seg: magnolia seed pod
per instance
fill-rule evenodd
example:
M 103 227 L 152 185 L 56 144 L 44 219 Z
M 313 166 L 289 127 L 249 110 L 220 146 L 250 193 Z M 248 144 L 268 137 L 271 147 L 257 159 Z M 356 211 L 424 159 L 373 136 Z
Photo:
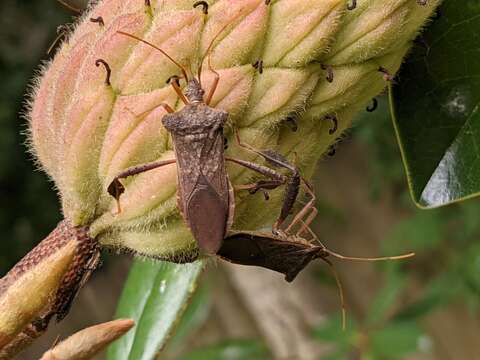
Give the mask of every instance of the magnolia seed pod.
M 94 262 L 97 258 L 98 251 L 95 241 L 88 236 L 86 227 L 74 228 L 68 221 L 64 220 L 39 244 L 12 268 L 0 281 L 0 350 L 8 344 L 10 348 L 0 353 L 2 359 L 4 353 L 14 353 L 22 349 L 25 342 L 21 333 L 27 326 L 32 326 L 31 334 L 42 333 L 52 316 L 57 316 L 57 321 L 66 315 L 69 306 L 81 283 L 89 274 L 88 266 L 94 266 Z
M 195 73 L 209 46 L 213 43 L 208 62 L 220 75 L 220 81 L 211 105 L 229 113 L 229 126 L 224 130 L 230 141 L 227 155 L 258 162 L 255 156 L 240 149 L 232 138 L 232 127 L 237 128 L 242 141 L 255 147 L 276 150 L 297 164 L 306 177 L 311 175 L 316 162 L 349 126 L 356 112 L 381 91 L 398 70 L 411 42 L 438 5 L 439 0 L 429 0 L 424 7 L 415 0 L 358 0 L 357 8 L 348 11 L 346 0 L 225 0 L 209 1 L 208 14 L 188 0 L 155 0 L 148 7 L 143 0 L 103 0 L 87 11 L 50 63 L 43 69 L 31 98 L 30 133 L 32 151 L 59 191 L 65 218 L 74 226 L 88 226 L 90 237 L 97 239 L 102 246 L 147 256 L 175 261 L 192 261 L 197 255 L 197 246 L 179 214 L 176 203 L 176 166 L 170 166 L 150 171 L 124 180 L 125 191 L 121 198 L 123 212 L 117 214 L 115 201 L 107 192 L 107 187 L 119 172 L 131 166 L 151 161 L 173 158 L 172 142 L 161 121 L 166 111 L 161 107 L 154 108 L 162 102 L 177 110 L 181 107 L 174 90 L 165 82 L 173 75 L 181 75 L 178 67 L 159 51 L 118 33 L 123 31 L 152 42 Z M 270 225 L 281 201 L 281 189 L 273 192 L 267 205 L 261 195 L 236 194 L 235 228 L 253 229 Z M 228 172 L 233 185 L 252 181 L 252 172 L 229 165 Z M 212 86 L 214 75 L 205 64 L 201 83 L 206 90 Z M 292 131 L 287 121 L 294 118 L 298 131 Z M 103 23 L 89 21 L 102 17 Z

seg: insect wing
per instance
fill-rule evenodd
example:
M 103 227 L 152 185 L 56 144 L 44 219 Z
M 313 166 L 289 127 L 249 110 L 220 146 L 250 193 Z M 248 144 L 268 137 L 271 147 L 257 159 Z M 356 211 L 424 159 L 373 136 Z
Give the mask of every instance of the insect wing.
M 298 242 L 268 233 L 252 232 L 237 232 L 231 234 L 225 238 L 222 246 L 217 254 L 222 258 L 230 262 L 243 265 L 257 266 L 269 269 L 284 274 L 286 281 L 290 282 L 313 260 L 321 256 L 323 252 L 321 247 L 306 243 Z
M 215 188 L 210 185 L 205 176 L 201 175 L 198 183 L 188 200 L 187 205 L 187 217 L 190 228 L 200 248 L 210 254 L 215 254 L 221 246 L 226 230 L 228 218 L 228 206 L 225 206 L 225 201 L 220 197 Z

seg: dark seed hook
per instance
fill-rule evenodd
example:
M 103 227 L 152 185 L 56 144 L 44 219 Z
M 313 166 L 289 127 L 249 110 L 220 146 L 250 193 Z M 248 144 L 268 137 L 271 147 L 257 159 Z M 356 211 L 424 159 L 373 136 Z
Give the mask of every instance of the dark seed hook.
M 145 6 L 151 8 L 151 4 L 150 0 L 145 0 Z
M 111 76 L 111 69 L 107 62 L 105 60 L 101 59 L 97 59 L 95 62 L 95 64 L 98 68 L 102 64 L 105 68 L 107 75 L 106 73 L 106 78 L 105 83 L 107 86 L 111 86 L 110 78 Z
M 330 157 L 333 157 L 336 153 L 336 146 L 334 145 L 330 145 L 328 149 L 327 155 Z
M 100 16 L 96 18 L 90 18 L 90 21 L 93 23 L 98 23 L 101 27 L 105 26 L 105 24 L 103 18 Z
M 254 63 L 252 65 L 254 68 L 258 70 L 259 74 L 262 74 L 263 72 L 263 60 L 260 59 L 258 60 Z
M 266 190 L 262 190 L 264 197 L 265 201 L 268 201 L 270 198 L 269 194 Z
M 334 115 L 326 115 L 325 118 L 326 120 L 330 120 L 333 124 L 333 127 L 329 129 L 329 134 L 332 135 L 338 130 L 338 120 L 336 116 Z
M 321 67 L 322 69 L 327 71 L 327 73 L 326 80 L 330 83 L 332 83 L 334 79 L 334 75 L 333 68 L 331 65 L 323 65 L 322 63 Z
M 352 2 L 347 5 L 347 9 L 350 10 L 354 10 L 357 6 L 357 0 L 352 0 Z
M 373 98 L 372 101 L 372 106 L 367 106 L 366 111 L 369 112 L 373 112 L 377 109 L 378 105 L 378 100 L 375 98 Z
M 193 4 L 193 8 L 196 8 L 200 6 L 202 7 L 202 12 L 206 15 L 208 14 L 209 4 L 205 1 L 198 1 Z
M 225 136 L 224 139 L 224 150 L 227 150 L 229 146 L 229 143 L 227 138 Z
M 271 0 L 265 0 L 265 5 L 267 5 L 268 6 L 271 2 Z
M 285 120 L 285 121 L 288 125 L 292 131 L 292 132 L 296 132 L 298 129 L 298 125 L 296 120 L 292 117 L 287 117 Z

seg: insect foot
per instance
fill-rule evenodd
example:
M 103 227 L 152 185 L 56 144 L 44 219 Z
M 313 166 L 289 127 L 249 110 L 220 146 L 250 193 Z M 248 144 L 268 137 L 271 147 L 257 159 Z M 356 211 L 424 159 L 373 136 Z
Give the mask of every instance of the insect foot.
M 88 228 L 88 236 L 102 247 L 175 262 L 185 262 L 216 253 L 229 229 L 257 229 L 276 222 L 276 212 L 283 206 L 285 192 L 284 179 L 255 175 L 227 159 L 231 158 L 270 167 L 262 154 L 245 151 L 236 143 L 232 129 L 236 128 L 242 141 L 256 149 L 269 149 L 290 159 L 299 153 L 298 173 L 310 177 L 316 162 L 349 126 L 356 112 L 363 110 L 388 85 L 379 69 L 383 67 L 393 78 L 413 40 L 430 16 L 435 13 L 439 0 L 430 0 L 422 7 L 414 0 L 385 0 L 357 1 L 355 10 L 346 10 L 354 1 L 336 0 L 302 0 L 274 1 L 256 0 L 178 1 L 109 0 L 95 2 L 78 21 L 59 46 L 54 58 L 36 81 L 30 102 L 29 121 L 31 150 L 58 190 L 65 219 L 75 228 Z M 231 189 L 253 182 L 261 185 L 257 195 Z M 298 178 L 294 177 L 289 188 L 294 189 Z M 269 199 L 266 204 L 262 192 L 267 190 Z M 295 118 L 293 130 L 287 118 Z M 292 176 L 292 172 L 280 170 L 283 175 Z M 229 143 L 228 149 L 224 149 L 224 137 Z M 336 121 L 324 119 L 335 114 Z M 327 65 L 330 71 L 322 70 L 321 64 Z

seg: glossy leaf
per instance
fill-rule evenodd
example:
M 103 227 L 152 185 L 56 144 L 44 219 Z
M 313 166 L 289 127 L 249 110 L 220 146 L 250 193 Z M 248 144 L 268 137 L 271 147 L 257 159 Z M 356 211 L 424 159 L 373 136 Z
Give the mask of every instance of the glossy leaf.
M 180 358 L 180 360 L 265 360 L 270 359 L 269 353 L 265 345 L 257 341 L 251 340 L 235 340 L 231 341 L 228 341 L 215 345 L 196 350 Z
M 441 15 L 417 41 L 412 54 L 402 68 L 399 85 L 395 87 L 391 95 L 392 113 L 407 172 L 413 199 L 421 207 L 435 207 L 462 200 L 479 194 L 480 190 L 480 116 L 479 106 L 480 102 L 480 6 L 478 2 L 470 1 L 445 1 L 440 9 Z
M 118 306 L 116 318 L 131 318 L 135 320 L 136 324 L 135 328 L 109 348 L 107 360 L 153 360 L 165 344 L 174 327 L 185 309 L 188 301 L 196 286 L 196 281 L 203 266 L 202 261 L 189 264 L 177 264 L 136 260 L 131 270 Z

